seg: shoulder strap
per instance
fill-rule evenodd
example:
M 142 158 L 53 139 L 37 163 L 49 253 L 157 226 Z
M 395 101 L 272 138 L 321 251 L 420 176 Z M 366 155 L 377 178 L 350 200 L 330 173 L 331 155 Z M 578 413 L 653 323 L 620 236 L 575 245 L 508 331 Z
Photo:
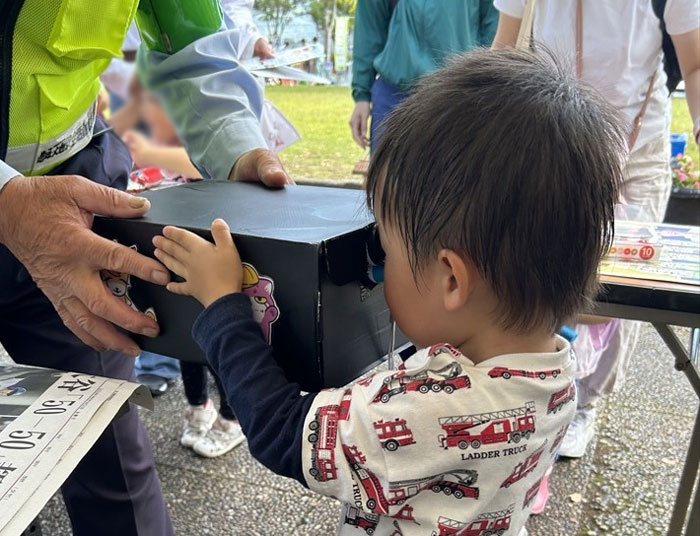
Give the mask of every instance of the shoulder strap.
M 529 49 L 531 46 L 532 28 L 533 28 L 535 0 L 527 0 L 525 6 L 523 15 L 516 43 L 516 48 L 525 49 Z
M 662 35 L 662 48 L 664 56 L 664 70 L 667 76 L 667 81 L 666 83 L 669 93 L 673 92 L 683 78 L 678 60 L 676 51 L 670 36 L 667 31 L 664 16 L 667 0 L 651 0 L 653 11 L 659 20 L 659 24 Z

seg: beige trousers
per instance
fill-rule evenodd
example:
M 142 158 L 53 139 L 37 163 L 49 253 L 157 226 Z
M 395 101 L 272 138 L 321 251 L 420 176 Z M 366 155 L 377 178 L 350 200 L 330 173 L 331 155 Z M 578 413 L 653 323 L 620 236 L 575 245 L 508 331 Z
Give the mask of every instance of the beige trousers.
M 602 326 L 578 326 L 579 336 L 573 344 L 579 361 L 578 407 L 594 404 L 600 396 L 610 393 L 624 382 L 627 361 L 637 345 L 641 325 L 639 321 L 617 320 L 605 334 L 603 340 L 595 337 L 596 330 L 602 331 Z M 671 183 L 669 136 L 665 134 L 632 151 L 626 166 L 622 195 L 625 203 L 630 207 L 627 216 L 631 219 L 642 219 L 659 222 L 663 220 L 670 193 Z

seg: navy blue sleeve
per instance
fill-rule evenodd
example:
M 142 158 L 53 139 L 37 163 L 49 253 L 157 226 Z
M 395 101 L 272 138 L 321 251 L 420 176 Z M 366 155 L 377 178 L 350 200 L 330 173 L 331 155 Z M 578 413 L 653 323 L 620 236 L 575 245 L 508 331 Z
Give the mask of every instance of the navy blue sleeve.
M 198 318 L 192 329 L 193 338 L 206 354 L 208 362 L 219 377 L 225 389 L 227 399 L 239 419 L 242 428 L 247 438 L 251 454 L 264 465 L 278 474 L 293 478 L 306 487 L 302 465 L 302 440 L 304 421 L 316 393 L 301 396 L 299 384 L 289 382 L 273 357 L 273 348 L 264 341 L 260 327 L 253 319 L 250 298 L 243 294 L 232 294 L 221 298 L 204 310 Z

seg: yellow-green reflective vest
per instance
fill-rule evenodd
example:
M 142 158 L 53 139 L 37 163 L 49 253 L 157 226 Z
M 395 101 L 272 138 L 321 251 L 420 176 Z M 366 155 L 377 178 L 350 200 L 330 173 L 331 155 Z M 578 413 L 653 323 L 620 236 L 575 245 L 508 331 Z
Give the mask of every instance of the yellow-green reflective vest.
M 95 119 L 95 101 L 100 86 L 98 78 L 114 57 L 121 56 L 121 46 L 138 4 L 138 0 L 24 0 L 13 34 L 8 147 L 5 162 L 25 174 L 42 174 L 82 149 L 90 141 Z

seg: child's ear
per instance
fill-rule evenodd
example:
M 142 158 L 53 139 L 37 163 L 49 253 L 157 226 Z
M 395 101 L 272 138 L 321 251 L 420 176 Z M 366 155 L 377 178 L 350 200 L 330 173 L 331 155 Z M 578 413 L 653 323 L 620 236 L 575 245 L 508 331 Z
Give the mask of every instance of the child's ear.
M 452 250 L 444 249 L 438 253 L 438 267 L 439 275 L 443 297 L 443 302 L 446 310 L 452 312 L 457 310 L 464 306 L 468 300 L 472 291 L 474 282 L 471 273 L 470 267 L 464 258 Z

